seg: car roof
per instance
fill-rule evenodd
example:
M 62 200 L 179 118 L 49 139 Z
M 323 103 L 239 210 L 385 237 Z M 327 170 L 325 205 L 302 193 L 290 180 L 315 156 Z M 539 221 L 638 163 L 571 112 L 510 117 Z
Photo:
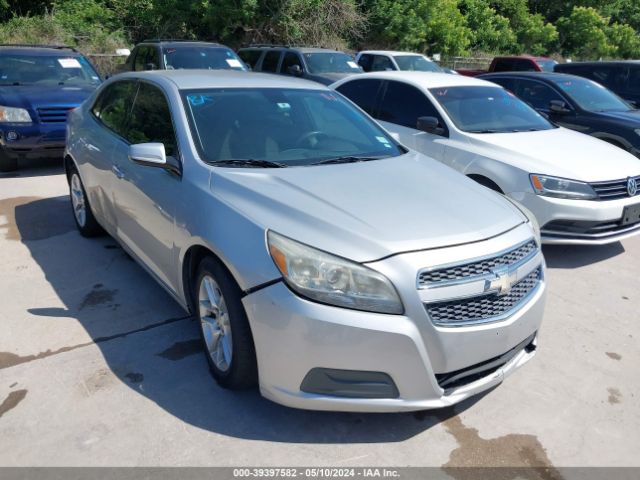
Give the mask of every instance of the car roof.
M 383 55 L 400 56 L 421 56 L 425 57 L 426 56 L 420 53 L 410 52 L 399 51 L 385 50 L 365 50 L 358 53 L 361 54 Z
M 31 55 L 36 56 L 68 56 L 70 57 L 79 56 L 83 55 L 71 47 L 61 46 L 47 46 L 39 45 L 35 46 L 27 45 L 0 45 L 0 53 L 9 54 Z
M 316 82 L 293 77 L 259 73 L 255 72 L 246 72 L 227 70 L 211 70 L 186 69 L 182 70 L 159 70 L 121 73 L 113 77 L 115 79 L 136 78 L 160 81 L 164 80 L 174 84 L 179 89 L 224 88 L 269 88 L 325 90 L 330 90 L 326 87 Z
M 238 50 L 281 50 L 296 51 L 302 53 L 320 53 L 324 52 L 339 53 L 345 53 L 339 50 L 317 47 L 301 47 L 278 45 L 250 45 L 250 46 L 242 48 Z
M 487 81 L 461 75 L 452 75 L 447 73 L 408 71 L 382 71 L 380 72 L 372 72 L 359 74 L 353 78 L 362 79 L 371 78 L 389 80 L 396 80 L 411 84 L 419 87 L 428 89 L 433 88 L 463 86 L 480 86 L 495 87 L 496 85 Z M 343 81 L 339 81 L 340 84 L 348 82 L 353 77 L 348 77 Z
M 550 83 L 554 83 L 564 80 L 570 80 L 578 78 L 584 80 L 584 77 L 580 77 L 575 75 L 553 72 L 497 72 L 495 73 L 489 73 L 480 75 L 478 78 L 482 79 L 501 78 L 506 78 L 510 77 L 538 79 Z
M 217 43 L 213 42 L 185 40 L 145 40 L 136 45 L 159 45 L 165 47 L 178 47 L 207 46 L 229 48 L 224 45 Z
M 493 60 L 500 59 L 522 59 L 543 60 L 553 60 L 552 58 L 548 57 L 523 54 L 523 55 L 501 56 L 496 56 Z
M 640 60 L 614 60 L 612 61 L 604 61 L 578 62 L 574 62 L 559 64 L 558 67 L 565 68 L 563 67 L 580 66 L 590 66 L 613 65 L 619 65 L 636 64 L 640 64 Z

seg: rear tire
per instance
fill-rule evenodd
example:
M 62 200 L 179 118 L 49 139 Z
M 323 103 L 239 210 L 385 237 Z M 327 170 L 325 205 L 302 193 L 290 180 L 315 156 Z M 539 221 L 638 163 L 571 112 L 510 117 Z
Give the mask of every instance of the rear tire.
M 97 221 L 94 216 L 81 179 L 76 168 L 72 167 L 69 172 L 68 180 L 69 178 L 70 196 L 72 211 L 76 225 L 81 235 L 85 237 L 93 237 L 103 235 L 104 231 Z
M 0 172 L 11 172 L 17 170 L 18 164 L 17 158 L 11 158 L 7 156 L 2 152 L 0 150 Z
M 234 390 L 250 388 L 255 386 L 258 380 L 256 356 L 251 329 L 241 299 L 241 291 L 231 276 L 221 263 L 212 257 L 207 257 L 200 263 L 192 289 L 192 296 L 195 308 L 195 314 L 200 323 L 200 330 L 205 354 L 212 375 L 222 387 Z

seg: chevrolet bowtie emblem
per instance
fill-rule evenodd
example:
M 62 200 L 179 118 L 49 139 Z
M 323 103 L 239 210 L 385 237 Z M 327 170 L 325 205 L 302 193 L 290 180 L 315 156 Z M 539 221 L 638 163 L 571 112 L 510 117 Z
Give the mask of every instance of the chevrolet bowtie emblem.
M 494 279 L 487 279 L 485 282 L 485 292 L 494 292 L 501 296 L 508 294 L 517 280 L 517 275 L 515 270 L 511 271 L 506 267 L 499 267 L 492 270 L 492 274 L 496 275 Z

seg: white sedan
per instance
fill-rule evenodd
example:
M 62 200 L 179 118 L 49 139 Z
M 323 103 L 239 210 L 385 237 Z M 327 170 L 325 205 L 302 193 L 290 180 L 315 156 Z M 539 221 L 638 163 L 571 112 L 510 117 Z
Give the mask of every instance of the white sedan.
M 640 160 L 627 152 L 592 137 L 556 126 L 505 89 L 487 81 L 445 74 L 414 72 L 378 72 L 351 77 L 335 83 L 331 87 L 350 99 L 377 120 L 399 141 L 452 167 L 486 186 L 504 194 L 533 212 L 541 225 L 543 243 L 584 244 L 607 244 L 640 233 Z

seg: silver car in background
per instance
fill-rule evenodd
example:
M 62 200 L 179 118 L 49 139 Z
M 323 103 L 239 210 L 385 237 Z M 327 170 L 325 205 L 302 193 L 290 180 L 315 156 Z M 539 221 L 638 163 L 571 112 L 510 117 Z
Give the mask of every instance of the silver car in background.
M 276 402 L 298 408 L 353 411 L 399 411 L 446 407 L 494 386 L 534 356 L 545 301 L 545 267 L 535 222 L 513 203 L 431 159 L 401 146 L 371 119 L 338 94 L 319 84 L 297 79 L 237 72 L 158 71 L 128 73 L 112 78 L 69 118 L 65 164 L 76 225 L 85 237 L 108 232 L 187 310 L 199 318 L 206 355 L 212 374 L 222 386 L 235 389 L 259 385 L 262 395 Z

